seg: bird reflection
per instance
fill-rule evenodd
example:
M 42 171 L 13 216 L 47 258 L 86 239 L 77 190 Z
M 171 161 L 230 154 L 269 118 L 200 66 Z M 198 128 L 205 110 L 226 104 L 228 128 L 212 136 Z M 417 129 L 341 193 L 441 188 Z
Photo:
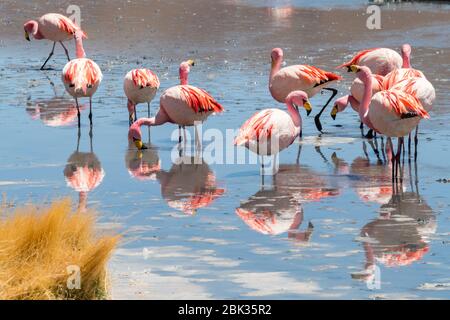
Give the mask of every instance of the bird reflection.
M 177 159 L 169 171 L 160 171 L 155 175 L 161 186 L 161 190 L 162 196 L 170 207 L 179 210 L 188 215 L 194 215 L 199 208 L 203 208 L 209 206 L 216 199 L 224 194 L 225 189 L 219 188 L 214 174 L 207 163 L 200 157 L 184 156 Z
M 326 179 L 321 177 L 315 172 L 305 166 L 295 165 L 280 165 L 277 173 L 273 178 L 272 185 L 268 189 L 264 186 L 257 193 L 241 203 L 240 207 L 236 209 L 236 214 L 252 229 L 260 233 L 268 235 L 279 235 L 287 232 L 289 238 L 305 242 L 309 240 L 313 231 L 313 226 L 310 222 L 304 232 L 299 230 L 304 218 L 303 204 L 313 201 L 318 201 L 324 198 L 339 195 L 339 190 L 328 185 Z
M 131 177 L 141 181 L 148 180 L 157 180 L 157 174 L 161 169 L 161 162 L 156 148 L 149 142 L 147 145 L 147 149 L 139 150 L 131 143 L 125 157 L 126 166 Z
M 54 93 L 54 97 L 47 99 L 42 99 L 32 102 L 28 102 L 26 110 L 27 112 L 33 120 L 40 120 L 47 126 L 53 127 L 68 126 L 74 124 L 77 118 L 77 109 L 72 100 L 58 95 L 54 83 L 48 78 L 53 89 Z M 86 107 L 81 105 L 80 110 Z
M 100 185 L 105 175 L 105 173 L 99 160 L 95 153 L 93 152 L 92 137 L 90 134 L 90 152 L 79 152 L 80 136 L 78 134 L 77 146 L 76 150 L 70 156 L 64 170 L 64 174 L 67 185 L 79 193 L 79 203 L 78 208 L 81 212 L 86 210 L 87 200 L 88 193 Z
M 361 231 L 361 239 L 365 252 L 366 263 L 363 271 L 352 274 L 352 278 L 372 281 L 374 274 L 374 270 L 377 262 L 387 267 L 399 267 L 409 265 L 422 259 L 429 250 L 429 236 L 435 233 L 437 225 L 436 220 L 436 216 L 432 209 L 420 195 L 416 192 L 404 192 L 402 191 L 397 194 L 393 194 L 389 202 L 381 206 L 379 212 L 379 217 L 364 226 Z

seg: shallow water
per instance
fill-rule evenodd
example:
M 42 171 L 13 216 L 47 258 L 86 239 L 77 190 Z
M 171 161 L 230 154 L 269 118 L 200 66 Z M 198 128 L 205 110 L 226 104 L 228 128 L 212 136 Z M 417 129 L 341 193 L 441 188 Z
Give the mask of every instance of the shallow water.
M 81 139 L 77 136 L 76 114 L 60 80 L 60 72 L 65 62 L 61 48 L 49 64 L 55 70 L 37 71 L 50 49 L 49 43 L 21 41 L 23 20 L 48 11 L 63 11 L 51 1 L 43 8 L 21 1 L 4 1 L 1 5 L 2 40 L 0 46 L 0 142 L 0 191 L 16 202 L 45 202 L 56 197 L 71 196 L 76 204 L 100 209 L 102 227 L 117 230 L 125 236 L 110 265 L 114 298 L 313 298 L 448 298 L 450 289 L 449 266 L 449 184 L 437 180 L 450 178 L 448 158 L 450 144 L 449 115 L 449 11 L 445 5 L 407 5 L 383 7 L 381 30 L 371 31 L 365 28 L 365 2 L 347 1 L 337 8 L 332 0 L 311 8 L 302 1 L 218 1 L 214 3 L 195 1 L 141 2 L 108 1 L 108 6 L 81 1 L 83 24 L 89 35 L 85 50 L 103 69 L 104 79 L 94 98 L 94 129 L 91 143 L 86 107 L 82 112 Z M 128 120 L 121 80 L 128 70 L 138 66 L 150 67 L 160 76 L 161 88 L 152 104 L 152 112 L 156 111 L 159 93 L 178 82 L 177 70 L 180 60 L 194 58 L 197 62 L 190 75 L 190 82 L 206 89 L 226 107 L 226 113 L 209 118 L 204 129 L 237 129 L 255 110 L 276 105 L 267 89 L 270 48 L 277 46 L 284 48 L 287 64 L 302 62 L 330 69 L 346 60 L 356 50 L 373 46 L 398 48 L 404 41 L 413 44 L 413 65 L 424 72 L 436 88 L 437 97 L 431 119 L 421 123 L 417 168 L 405 158 L 405 180 L 402 186 L 392 189 L 390 161 L 378 160 L 369 143 L 361 139 L 356 114 L 351 111 L 341 114 L 334 123 L 326 111 L 321 119 L 326 133 L 318 137 L 312 118 L 302 113 L 304 125 L 300 164 L 295 164 L 299 147 L 296 143 L 280 155 L 280 172 L 273 178 L 266 177 L 263 186 L 257 164 L 239 165 L 206 164 L 182 165 L 171 162 L 171 152 L 177 143 L 171 137 L 174 127 L 169 125 L 151 129 L 151 148 L 141 153 L 127 147 Z M 325 93 L 311 98 L 316 113 L 329 96 Z M 341 71 L 345 79 L 336 86 L 343 95 L 351 82 L 351 76 Z M 369 280 L 378 272 L 381 277 L 380 288 L 374 288 Z M 89 181 L 75 178 L 84 173 L 93 175 Z M 146 107 L 139 106 L 139 116 L 146 115 Z

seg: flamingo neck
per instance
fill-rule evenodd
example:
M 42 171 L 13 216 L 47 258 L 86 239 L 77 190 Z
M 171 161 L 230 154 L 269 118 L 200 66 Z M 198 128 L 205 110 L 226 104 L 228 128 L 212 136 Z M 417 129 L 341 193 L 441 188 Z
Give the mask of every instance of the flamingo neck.
M 83 45 L 82 39 L 82 35 L 77 32 L 75 36 L 76 48 L 76 57 L 79 58 L 85 58 L 86 56 Z
M 179 71 L 180 85 L 188 85 L 188 71 L 186 69 L 182 68 L 180 68 Z
M 403 63 L 402 68 L 411 68 L 410 57 L 410 51 L 402 50 L 402 55 Z
M 272 62 L 269 82 L 270 84 L 274 76 L 281 68 L 282 63 L 284 58 L 280 57 L 278 59 Z
M 79 192 L 79 201 L 78 210 L 81 212 L 85 212 L 87 207 L 87 192 Z
M 288 100 L 286 103 L 288 111 L 289 114 L 294 123 L 295 127 L 300 128 L 302 123 L 302 120 L 298 110 L 293 106 L 293 104 L 292 100 Z
M 359 115 L 362 122 L 370 127 L 371 127 L 368 116 L 369 106 L 371 101 L 372 95 L 372 76 L 364 71 L 360 71 L 365 73 L 363 75 L 360 79 L 364 84 L 364 91 L 362 100 L 360 104 L 359 111 Z

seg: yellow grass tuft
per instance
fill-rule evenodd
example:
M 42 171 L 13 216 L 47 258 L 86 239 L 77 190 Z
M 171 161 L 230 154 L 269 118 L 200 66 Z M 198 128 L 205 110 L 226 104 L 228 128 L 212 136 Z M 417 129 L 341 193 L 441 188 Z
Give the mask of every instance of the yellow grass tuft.
M 95 237 L 95 214 L 91 212 L 72 212 L 72 202 L 68 199 L 54 201 L 49 207 L 42 208 L 32 205 L 17 209 L 13 212 L 8 211 L 4 206 L 0 206 L 0 299 L 104 299 L 108 298 L 106 267 L 108 261 L 119 240 L 119 236 L 107 236 L 100 238 Z M 79 266 L 80 274 L 80 289 L 72 288 L 66 283 L 72 284 L 75 275 L 71 266 Z

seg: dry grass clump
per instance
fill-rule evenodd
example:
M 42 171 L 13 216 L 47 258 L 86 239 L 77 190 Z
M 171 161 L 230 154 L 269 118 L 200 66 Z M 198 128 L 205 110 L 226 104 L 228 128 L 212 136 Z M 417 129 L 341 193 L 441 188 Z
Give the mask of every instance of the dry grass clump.
M 49 207 L 41 208 L 31 205 L 16 209 L 12 212 L 0 206 L 0 299 L 104 299 L 108 297 L 106 267 L 108 261 L 118 241 L 119 236 L 107 236 L 100 238 L 95 237 L 95 214 L 91 212 L 72 212 L 72 202 L 68 199 L 64 199 L 53 202 Z M 76 266 L 80 268 L 81 283 L 80 289 L 69 289 L 67 282 L 73 274 L 69 266 Z

